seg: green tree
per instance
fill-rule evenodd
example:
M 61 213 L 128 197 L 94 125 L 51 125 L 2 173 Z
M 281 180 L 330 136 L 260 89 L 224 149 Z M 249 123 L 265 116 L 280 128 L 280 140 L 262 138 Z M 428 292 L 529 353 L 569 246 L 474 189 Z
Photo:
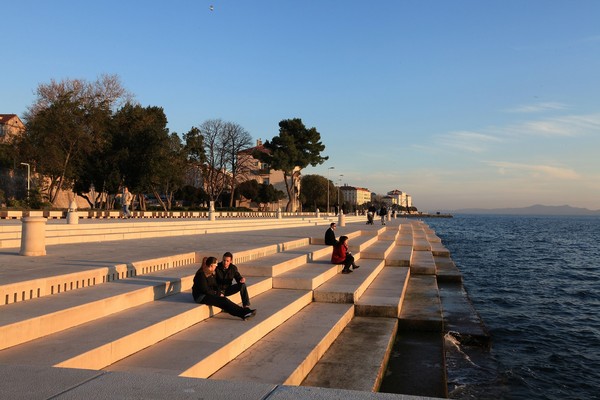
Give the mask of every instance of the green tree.
M 300 118 L 283 120 L 279 122 L 279 135 L 272 138 L 272 141 L 266 141 L 264 145 L 268 152 L 256 152 L 252 155 L 257 159 L 270 165 L 271 168 L 282 171 L 284 175 L 284 181 L 288 198 L 288 202 L 286 206 L 286 211 L 290 211 L 293 204 L 299 193 L 299 182 L 301 170 L 309 165 L 314 166 L 321 164 L 329 158 L 320 156 L 325 147 L 319 140 L 321 140 L 320 133 L 314 128 L 307 129 Z
M 144 107 L 128 103 L 114 115 L 112 127 L 112 151 L 115 156 L 115 167 L 120 173 L 120 182 L 129 187 L 131 192 L 136 194 L 152 192 L 164 209 L 168 209 L 168 204 L 162 200 L 160 193 L 168 195 L 172 187 L 170 178 L 174 171 L 179 171 L 178 146 L 166 127 L 167 119 L 162 108 L 154 106 Z M 173 165 L 174 160 L 177 165 Z
M 325 177 L 318 175 L 304 175 L 301 182 L 302 186 L 300 197 L 300 199 L 303 205 L 303 209 L 310 210 L 316 210 L 317 207 L 324 211 L 327 207 L 327 187 L 328 181 L 330 186 L 329 191 L 330 195 L 336 191 L 335 187 L 332 182 L 327 180 Z

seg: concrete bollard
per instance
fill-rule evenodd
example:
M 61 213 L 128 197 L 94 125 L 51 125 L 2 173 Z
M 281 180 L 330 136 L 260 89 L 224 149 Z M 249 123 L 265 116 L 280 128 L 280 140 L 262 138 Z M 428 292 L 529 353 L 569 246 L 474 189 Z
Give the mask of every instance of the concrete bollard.
M 77 209 L 77 204 L 75 200 L 71 200 L 67 214 L 67 224 L 78 224 L 79 220 Z
M 209 221 L 215 221 L 216 216 L 215 215 L 214 201 L 210 201 L 209 212 Z
M 47 219 L 43 217 L 23 217 L 22 220 L 21 246 L 19 254 L 25 256 L 42 256 L 46 255 L 45 242 L 45 227 Z
M 345 215 L 340 211 L 338 215 L 338 221 L 337 225 L 341 227 L 344 227 L 345 225 Z
M 386 215 L 386 220 L 389 221 L 391 220 L 391 214 L 388 210 L 388 213 Z
M 320 218 L 320 211 L 317 207 L 316 212 L 316 218 Z
M 279 208 L 277 209 L 276 218 L 278 219 L 282 219 L 282 213 L 281 208 Z

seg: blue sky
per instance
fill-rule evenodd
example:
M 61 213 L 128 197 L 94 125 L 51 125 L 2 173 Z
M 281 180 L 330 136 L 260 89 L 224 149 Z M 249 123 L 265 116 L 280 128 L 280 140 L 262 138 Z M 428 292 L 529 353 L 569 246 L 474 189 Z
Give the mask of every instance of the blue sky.
M 563 205 L 600 209 L 600 1 L 592 0 L 388 0 L 380 1 L 320 0 L 106 1 L 101 2 L 22 0 L 3 5 L 0 113 L 22 114 L 34 99 L 35 87 L 52 79 L 81 78 L 92 81 L 102 74 L 116 74 L 142 105 L 164 107 L 170 130 L 182 134 L 208 119 L 219 118 L 240 124 L 256 139 L 267 140 L 278 134 L 278 121 L 297 117 L 320 132 L 329 161 L 303 173 L 327 176 L 335 182 L 364 187 L 381 194 L 396 188 L 411 194 L 415 205 L 422 210 L 450 210 L 469 207 L 522 207 L 534 204 Z

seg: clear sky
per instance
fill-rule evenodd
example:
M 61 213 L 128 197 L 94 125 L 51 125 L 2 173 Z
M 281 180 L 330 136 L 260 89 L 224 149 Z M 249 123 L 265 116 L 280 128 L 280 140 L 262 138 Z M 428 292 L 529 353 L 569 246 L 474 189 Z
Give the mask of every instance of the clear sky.
M 408 193 L 419 210 L 449 210 L 471 207 L 522 207 L 534 204 L 563 205 L 600 209 L 600 0 L 392 0 L 370 1 L 340 0 L 232 0 L 115 1 L 21 0 L 1 2 L 3 52 L 0 65 L 0 112 L 21 115 L 33 101 L 36 87 L 53 79 L 82 78 L 92 82 L 102 74 L 116 74 L 143 106 L 162 106 L 166 112 L 170 130 L 182 134 L 208 119 L 219 118 L 242 125 L 255 139 L 269 140 L 278 133 L 278 121 L 297 117 L 320 132 L 329 161 L 303 173 L 327 176 L 335 182 L 364 187 L 381 194 L 396 188 Z

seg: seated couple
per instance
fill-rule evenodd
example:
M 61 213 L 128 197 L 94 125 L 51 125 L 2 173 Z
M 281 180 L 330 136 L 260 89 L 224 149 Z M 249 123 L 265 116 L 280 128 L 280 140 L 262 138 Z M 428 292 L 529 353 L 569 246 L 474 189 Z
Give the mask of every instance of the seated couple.
M 216 257 L 204 257 L 201 268 L 196 273 L 193 282 L 192 292 L 194 300 L 197 303 L 218 307 L 232 315 L 245 320 L 255 316 L 256 310 L 250 308 L 250 302 L 245 282 L 245 278 L 241 276 L 236 266 L 232 264 L 233 256 L 230 252 L 226 252 L 223 256 L 223 260 L 218 264 Z M 240 292 L 243 307 L 239 306 L 226 297 L 236 293 Z

